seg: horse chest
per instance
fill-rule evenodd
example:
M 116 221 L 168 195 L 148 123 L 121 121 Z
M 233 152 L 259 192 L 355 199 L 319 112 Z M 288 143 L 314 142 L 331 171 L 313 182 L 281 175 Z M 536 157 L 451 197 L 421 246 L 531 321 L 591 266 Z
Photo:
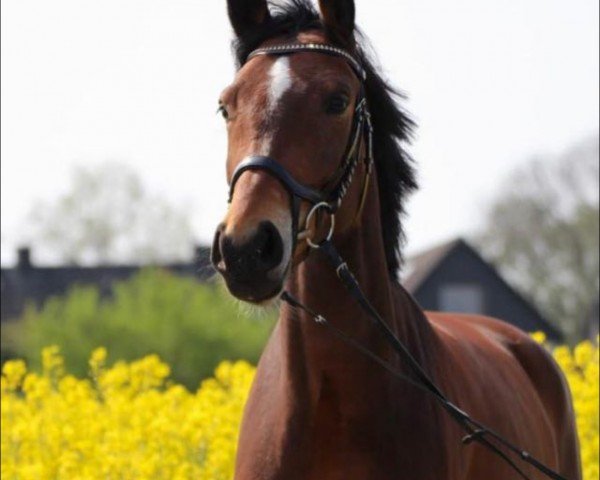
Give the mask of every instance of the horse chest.
M 412 411 L 414 400 L 404 398 L 395 405 L 381 404 L 381 393 L 368 388 L 360 393 L 341 392 L 333 382 L 324 382 L 316 404 L 309 409 L 310 398 L 296 397 L 291 404 L 288 397 L 269 396 L 249 405 L 246 415 L 250 422 L 241 440 L 237 480 L 371 480 L 440 480 L 447 469 L 441 451 L 429 448 L 434 445 L 438 446 L 442 432 L 427 428 L 431 423 L 424 414 Z
M 411 400 L 386 404 L 380 403 L 383 396 L 365 390 L 362 395 L 341 401 L 336 395 L 324 396 L 316 412 L 312 443 L 314 459 L 310 475 L 305 478 L 327 480 L 351 480 L 355 479 L 398 480 L 440 480 L 448 472 L 443 452 L 427 448 L 438 442 L 443 433 L 429 428 L 432 422 L 423 415 L 411 409 Z

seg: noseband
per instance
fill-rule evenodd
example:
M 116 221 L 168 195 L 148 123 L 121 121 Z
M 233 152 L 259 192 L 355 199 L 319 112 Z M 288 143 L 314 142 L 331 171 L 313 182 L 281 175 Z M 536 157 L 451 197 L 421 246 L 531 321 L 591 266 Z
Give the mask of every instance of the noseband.
M 360 217 L 364 205 L 373 163 L 373 130 L 365 93 L 366 72 L 355 58 L 347 52 L 339 48 L 324 44 L 308 43 L 306 44 L 288 44 L 262 48 L 255 50 L 248 56 L 248 60 L 257 56 L 279 56 L 305 52 L 318 53 L 341 57 L 347 62 L 362 84 L 356 100 L 351 133 L 339 168 L 327 185 L 334 184 L 330 190 L 320 190 L 300 183 L 276 160 L 268 156 L 252 155 L 248 156 L 237 166 L 230 181 L 229 202 L 232 200 L 236 183 L 244 172 L 252 170 L 260 170 L 265 171 L 277 179 L 290 194 L 292 214 L 292 232 L 294 244 L 298 240 L 306 239 L 309 245 L 316 249 L 318 245 L 309 236 L 309 223 L 321 209 L 330 215 L 330 228 L 325 240 L 331 240 L 335 227 L 335 214 L 341 205 L 351 183 L 361 154 L 363 142 L 366 137 L 365 169 L 366 173 L 356 218 Z M 304 228 L 299 232 L 300 205 L 303 200 L 312 205 L 306 218 Z

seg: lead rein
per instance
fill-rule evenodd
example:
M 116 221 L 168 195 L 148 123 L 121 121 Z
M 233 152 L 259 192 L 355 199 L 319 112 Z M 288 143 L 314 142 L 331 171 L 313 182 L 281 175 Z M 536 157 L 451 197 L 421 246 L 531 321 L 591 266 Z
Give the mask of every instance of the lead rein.
M 490 437 L 515 454 L 522 460 L 529 464 L 553 480 L 568 480 L 533 457 L 527 452 L 516 447 L 497 433 L 471 418 L 468 414 L 449 401 L 408 350 L 404 344 L 397 338 L 366 297 L 346 263 L 339 254 L 330 240 L 326 240 L 318 245 L 318 249 L 323 251 L 339 278 L 351 295 L 360 305 L 380 331 L 391 346 L 409 366 L 416 376 L 417 380 L 395 370 L 391 365 L 341 330 L 334 326 L 324 317 L 303 304 L 288 292 L 284 291 L 279 298 L 294 308 L 302 310 L 311 316 L 318 324 L 323 325 L 330 329 L 337 337 L 380 365 L 395 377 L 402 380 L 431 395 L 439 403 L 455 422 L 465 430 L 467 434 L 462 440 L 462 444 L 467 445 L 476 442 L 487 448 L 508 463 L 520 477 L 526 480 L 532 480 L 509 457 L 486 437 Z

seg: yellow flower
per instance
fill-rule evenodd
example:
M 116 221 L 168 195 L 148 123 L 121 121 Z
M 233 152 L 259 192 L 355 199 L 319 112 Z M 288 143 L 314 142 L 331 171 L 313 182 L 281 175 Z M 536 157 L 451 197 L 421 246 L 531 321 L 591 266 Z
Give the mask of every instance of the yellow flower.
M 594 348 L 591 342 L 585 341 L 576 346 L 574 354 L 575 354 L 575 363 L 581 368 L 583 368 L 591 362 L 594 354 Z
M 8 361 L 2 369 L 1 410 L 1 478 L 46 479 L 118 479 L 231 480 L 233 473 L 240 418 L 254 375 L 254 368 L 246 362 L 223 362 L 216 369 L 214 378 L 206 379 L 195 393 L 167 380 L 171 369 L 154 354 L 130 363 L 118 362 L 110 367 L 106 365 L 107 353 L 104 348 L 95 349 L 89 360 L 92 380 L 80 379 L 64 373 L 64 363 L 57 346 L 43 350 L 43 374 L 28 373 L 23 361 Z M 552 352 L 564 372 L 573 393 L 585 480 L 598 480 L 599 421 L 598 410 L 599 386 L 599 351 L 597 343 L 584 342 L 574 349 L 562 346 Z M 543 343 L 543 337 L 539 334 L 536 339 Z
M 532 334 L 531 335 L 531 336 L 536 342 L 540 344 L 544 344 L 545 343 L 547 338 L 545 333 L 541 331 L 539 331 Z
M 218 380 L 207 381 L 195 394 L 167 380 L 171 369 L 154 354 L 130 363 L 118 362 L 110 368 L 106 366 L 107 351 L 102 347 L 93 351 L 89 361 L 92 381 L 65 375 L 64 362 L 57 347 L 53 346 L 43 350 L 43 374 L 26 373 L 24 362 L 18 361 L 6 362 L 2 377 L 2 405 L 1 468 L 2 478 L 17 478 L 41 480 L 78 478 L 87 480 L 124 478 L 147 479 L 189 479 L 226 480 L 232 477 L 239 424 L 243 407 L 254 373 L 254 368 L 244 362 L 228 363 L 218 367 Z
M 4 392 L 4 388 L 8 389 L 13 391 L 18 389 L 21 385 L 23 379 L 27 371 L 26 364 L 21 360 L 11 360 L 13 361 L 8 361 L 3 365 L 2 369 L 3 387 L 2 391 Z
M 107 352 L 106 348 L 102 347 L 97 347 L 92 353 L 89 362 L 90 367 L 93 374 L 99 373 L 99 371 L 103 368 L 106 361 L 107 356 Z
M 42 365 L 44 373 L 49 377 L 55 378 L 63 375 L 64 371 L 64 360 L 60 353 L 60 348 L 55 345 L 47 347 L 42 350 Z

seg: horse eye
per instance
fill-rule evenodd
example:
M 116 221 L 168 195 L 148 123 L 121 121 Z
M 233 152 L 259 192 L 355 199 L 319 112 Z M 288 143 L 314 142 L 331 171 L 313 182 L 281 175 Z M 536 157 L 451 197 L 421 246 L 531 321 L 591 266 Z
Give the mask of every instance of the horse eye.
M 348 108 L 349 104 L 349 98 L 345 95 L 341 94 L 337 94 L 330 97 L 327 102 L 326 108 L 327 114 L 333 114 L 337 115 L 341 114 Z
M 229 114 L 226 108 L 223 104 L 220 104 L 217 110 L 217 113 L 220 113 L 225 120 L 228 120 L 229 118 Z

